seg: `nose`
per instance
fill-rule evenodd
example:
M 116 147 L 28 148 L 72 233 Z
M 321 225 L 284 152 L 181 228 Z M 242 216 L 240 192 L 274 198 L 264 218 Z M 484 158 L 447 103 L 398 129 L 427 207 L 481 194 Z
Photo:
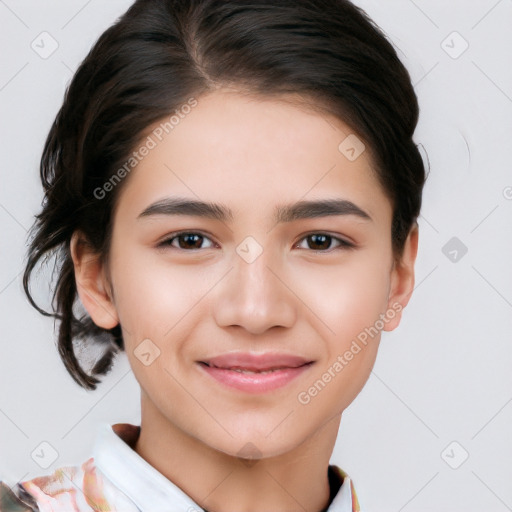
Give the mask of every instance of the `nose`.
M 297 299 L 291 289 L 282 264 L 277 263 L 282 259 L 272 256 L 271 251 L 266 249 L 253 261 L 245 259 L 237 253 L 233 259 L 233 267 L 219 284 L 214 301 L 214 317 L 219 327 L 238 326 L 255 335 L 261 334 L 274 327 L 291 327 L 296 320 L 297 312 Z

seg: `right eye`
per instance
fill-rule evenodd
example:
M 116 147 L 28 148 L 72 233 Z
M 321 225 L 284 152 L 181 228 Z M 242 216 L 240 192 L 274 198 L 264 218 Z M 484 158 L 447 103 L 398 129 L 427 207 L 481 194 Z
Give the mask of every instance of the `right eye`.
M 171 247 L 177 249 L 183 249 L 185 250 L 190 249 L 194 250 L 203 248 L 200 247 L 204 240 L 211 240 L 207 236 L 199 232 L 181 231 L 183 232 L 171 233 L 170 237 L 167 238 L 158 244 L 157 248 L 166 248 Z M 205 247 L 208 248 L 213 247 L 213 242 L 210 247 Z M 177 240 L 177 245 L 173 243 Z

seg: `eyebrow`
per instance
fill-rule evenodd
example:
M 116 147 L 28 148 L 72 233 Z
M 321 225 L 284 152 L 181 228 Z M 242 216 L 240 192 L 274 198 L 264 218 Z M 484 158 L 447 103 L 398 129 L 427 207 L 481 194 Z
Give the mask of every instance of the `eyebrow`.
M 339 199 L 328 199 L 324 200 L 301 201 L 286 205 L 278 205 L 274 211 L 274 222 L 279 223 L 286 223 L 298 220 L 330 216 L 342 216 L 351 215 L 367 221 L 372 221 L 371 216 L 365 211 L 349 200 Z M 232 210 L 225 205 L 178 197 L 168 197 L 151 204 L 138 215 L 137 219 L 160 215 L 182 215 L 193 216 L 228 222 L 233 221 L 234 217 Z

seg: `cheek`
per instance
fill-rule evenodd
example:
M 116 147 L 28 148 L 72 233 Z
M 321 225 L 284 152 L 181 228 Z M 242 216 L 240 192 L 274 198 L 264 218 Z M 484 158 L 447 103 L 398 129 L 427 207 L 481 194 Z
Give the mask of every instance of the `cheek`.
M 156 258 L 146 249 L 140 250 L 134 249 L 117 258 L 115 272 L 113 278 L 116 295 L 116 303 L 121 325 L 132 338 L 147 337 L 164 340 L 173 326 L 193 308 L 197 300 L 198 291 L 197 287 L 201 285 L 201 280 L 196 277 L 191 267 L 184 269 L 166 262 L 163 255 Z
M 297 273 L 297 294 L 303 302 L 323 323 L 322 331 L 339 349 L 350 339 L 358 335 L 361 330 L 374 324 L 379 317 L 385 310 L 387 303 L 390 278 L 390 274 L 387 270 L 386 258 L 380 260 L 373 255 L 353 254 L 344 262 L 340 260 L 340 264 L 330 265 L 318 265 L 300 269 Z
M 343 412 L 353 401 L 358 395 L 367 381 L 375 362 L 380 336 L 378 336 L 365 346 L 361 343 L 351 346 L 350 350 L 341 351 L 330 363 L 320 368 L 308 384 L 296 397 L 298 403 L 299 411 L 307 417 L 316 417 L 322 422 L 327 418 L 331 418 Z
M 382 252 L 380 259 L 377 253 L 362 254 L 352 261 L 353 265 L 339 266 L 337 270 L 331 269 L 326 276 L 317 276 L 317 283 L 321 283 L 324 293 L 317 292 L 317 300 L 320 305 L 319 314 L 330 329 L 327 340 L 327 358 L 321 362 L 315 376 L 313 394 L 317 393 L 313 407 L 317 408 L 327 415 L 342 411 L 353 401 L 365 384 L 370 374 L 376 359 L 382 328 L 380 315 L 386 311 L 390 278 L 386 253 Z

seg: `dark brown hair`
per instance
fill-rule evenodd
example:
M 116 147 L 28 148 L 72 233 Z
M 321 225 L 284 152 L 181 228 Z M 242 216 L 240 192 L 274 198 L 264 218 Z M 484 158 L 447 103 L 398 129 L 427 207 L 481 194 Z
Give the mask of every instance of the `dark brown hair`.
M 387 37 L 362 10 L 346 0 L 137 0 L 117 22 L 103 33 L 75 73 L 46 141 L 40 165 L 40 175 L 45 194 L 41 210 L 33 226 L 23 282 L 30 303 L 41 313 L 59 320 L 58 349 L 67 370 L 78 385 L 93 390 L 100 381 L 94 375 L 105 375 L 110 370 L 114 355 L 124 348 L 120 324 L 109 331 L 96 326 L 87 314 L 78 316 L 74 308 L 78 298 L 70 247 L 71 236 L 77 230 L 83 233 L 87 242 L 105 259 L 109 252 L 112 229 L 112 214 L 123 183 L 99 200 L 93 191 L 103 186 L 125 163 L 148 127 L 172 113 L 192 96 L 197 97 L 220 86 L 232 86 L 264 96 L 296 93 L 312 99 L 317 105 L 345 122 L 369 149 L 377 176 L 393 206 L 392 240 L 394 257 L 399 259 L 407 236 L 419 216 L 425 173 L 423 161 L 413 138 L 419 115 L 418 102 L 408 73 Z M 36 263 L 54 253 L 57 276 L 51 314 L 40 308 L 31 297 L 29 282 Z M 73 349 L 73 341 L 86 339 L 104 342 L 105 350 L 89 373 L 83 369 Z

